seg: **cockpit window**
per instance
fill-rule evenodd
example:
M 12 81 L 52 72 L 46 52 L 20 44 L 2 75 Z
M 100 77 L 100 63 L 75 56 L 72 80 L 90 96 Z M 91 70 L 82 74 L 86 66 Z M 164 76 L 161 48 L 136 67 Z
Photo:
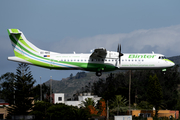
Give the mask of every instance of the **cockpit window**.
M 166 59 L 166 57 L 164 56 L 159 56 L 159 59 Z

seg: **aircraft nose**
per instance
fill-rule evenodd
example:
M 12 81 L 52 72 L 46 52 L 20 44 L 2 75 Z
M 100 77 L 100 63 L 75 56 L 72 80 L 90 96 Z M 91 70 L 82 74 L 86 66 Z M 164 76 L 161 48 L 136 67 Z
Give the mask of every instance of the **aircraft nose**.
M 174 62 L 171 63 L 173 67 L 175 64 Z
M 169 62 L 170 66 L 172 67 L 176 64 L 174 62 L 170 61 Z
M 172 67 L 176 64 L 174 62 L 168 59 L 166 59 L 166 61 L 169 65 L 169 67 Z

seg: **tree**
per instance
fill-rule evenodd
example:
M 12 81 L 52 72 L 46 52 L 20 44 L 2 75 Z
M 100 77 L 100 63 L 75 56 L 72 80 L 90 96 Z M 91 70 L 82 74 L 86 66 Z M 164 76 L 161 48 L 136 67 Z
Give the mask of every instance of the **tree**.
M 84 102 L 83 100 L 81 106 L 87 108 L 90 114 L 93 115 L 97 115 L 98 112 L 95 107 L 96 104 L 92 98 L 86 98 Z
M 87 120 L 90 116 L 87 110 L 88 109 L 80 108 L 82 109 L 73 106 L 69 106 L 62 103 L 56 104 L 52 104 L 48 102 L 42 101 L 38 101 L 34 103 L 33 111 L 29 114 L 34 115 L 35 115 L 35 120 L 50 120 L 48 119 L 55 120 L 59 119 L 66 120 Z
M 64 120 L 70 120 L 75 119 L 77 114 L 76 113 L 75 111 L 79 108 L 73 106 L 69 106 L 62 103 L 58 103 L 60 104 L 55 104 L 49 107 L 47 110 L 48 117 L 53 120 L 61 119 Z
M 166 72 L 161 72 L 163 71 L 156 72 L 163 90 L 163 102 L 166 106 L 166 109 L 176 109 L 177 103 L 179 99 L 178 86 L 180 83 L 180 79 L 179 66 L 177 65 L 170 69 L 167 69 Z
M 107 114 L 106 107 L 106 103 L 104 99 L 102 97 L 98 102 L 97 108 L 98 106 L 99 112 L 97 112 L 101 115 L 99 116 L 106 116 Z
M 73 74 L 71 72 L 69 79 L 73 79 Z
M 32 100 L 33 102 L 32 93 L 32 89 L 33 85 L 35 82 L 35 80 L 34 80 L 29 67 L 27 64 L 22 63 L 21 62 L 16 70 L 15 80 L 14 84 L 15 94 L 15 103 L 12 104 L 8 109 L 10 115 L 26 115 L 30 112 L 29 111 L 32 107 Z
M 10 104 L 10 105 L 14 103 L 14 100 L 11 98 L 14 97 L 14 84 L 15 74 L 13 73 L 8 72 L 4 74 L 0 77 L 1 85 L 0 84 L 1 88 L 1 98 L 3 99 Z
M 42 120 L 48 117 L 47 109 L 53 104 L 48 103 L 50 102 L 41 101 L 37 101 L 36 103 L 35 101 L 34 107 L 32 109 L 31 113 L 29 114 L 34 115 L 35 115 L 35 119 L 38 120 Z
M 139 109 L 147 109 L 145 110 L 153 109 L 153 105 L 150 104 L 146 101 L 141 101 L 138 106 Z
M 106 90 L 104 89 L 103 93 L 105 93 L 101 96 L 106 100 L 109 100 L 114 97 L 115 97 L 116 88 L 116 84 L 119 84 L 114 82 L 113 83 L 114 78 L 114 74 L 110 73 L 108 77 L 106 78 L 106 82 L 105 86 Z
M 117 112 L 117 115 L 119 115 L 119 112 L 124 112 L 128 110 L 128 108 L 126 104 L 128 103 L 127 99 L 120 95 L 116 95 L 116 97 L 112 100 L 110 102 L 111 111 L 113 112 Z
M 75 109 L 73 110 L 74 118 L 72 119 L 77 120 L 87 120 L 90 116 L 90 115 L 87 109 L 85 108 L 78 108 L 80 109 Z
M 48 91 L 50 91 L 50 87 L 45 85 L 45 84 L 44 82 L 41 86 L 42 86 L 42 100 L 45 101 L 49 101 L 49 99 L 45 99 L 44 95 L 48 95 L 48 97 L 50 92 Z M 39 83 L 37 86 L 33 88 L 33 92 L 34 100 L 37 100 L 35 101 L 40 100 L 40 87 Z
M 150 75 L 148 83 L 147 98 L 148 102 L 154 106 L 155 108 L 155 115 L 157 118 L 159 107 L 161 106 L 163 97 L 161 85 L 160 86 L 159 80 L 156 75 L 156 73 L 153 77 L 151 76 Z
M 86 77 L 87 76 L 86 72 L 78 72 L 75 77 L 75 79 L 81 79 L 79 78 Z
M 86 98 L 85 101 L 82 101 L 81 106 L 84 107 L 88 107 L 90 105 L 95 106 L 95 103 L 93 99 L 91 98 Z

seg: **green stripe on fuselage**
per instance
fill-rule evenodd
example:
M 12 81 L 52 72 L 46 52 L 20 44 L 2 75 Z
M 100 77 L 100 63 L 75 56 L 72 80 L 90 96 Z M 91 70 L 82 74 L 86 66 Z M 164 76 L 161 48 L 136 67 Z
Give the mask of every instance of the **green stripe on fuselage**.
M 163 59 L 166 61 L 168 61 L 173 63 L 175 62 L 172 62 L 172 61 L 168 59 Z

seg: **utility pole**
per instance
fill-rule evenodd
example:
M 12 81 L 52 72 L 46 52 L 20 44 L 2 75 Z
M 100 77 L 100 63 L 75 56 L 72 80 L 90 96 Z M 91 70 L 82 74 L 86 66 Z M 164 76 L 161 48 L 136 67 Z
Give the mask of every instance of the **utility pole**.
M 40 77 L 40 101 L 42 101 L 42 90 L 41 79 L 41 75 Z
M 50 76 L 50 103 L 52 103 L 52 76 Z
M 131 103 L 130 105 L 131 101 L 131 70 L 129 70 L 129 115 L 130 115 Z
M 108 103 L 108 99 L 107 101 L 107 120 L 109 120 L 109 110 Z
M 14 106 L 15 104 L 15 80 L 13 80 L 13 86 L 14 92 L 13 90 L 14 96 Z

